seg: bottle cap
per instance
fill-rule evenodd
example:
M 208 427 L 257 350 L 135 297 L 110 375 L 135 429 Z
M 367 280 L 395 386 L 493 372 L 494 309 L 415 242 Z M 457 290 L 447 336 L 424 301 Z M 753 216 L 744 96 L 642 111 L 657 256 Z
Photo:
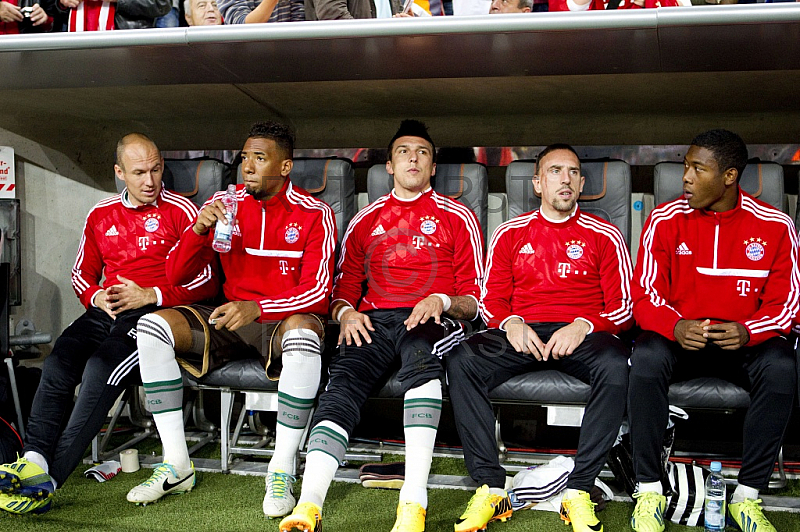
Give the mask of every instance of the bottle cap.
M 710 470 L 713 472 L 720 472 L 721 470 L 721 462 L 717 461 L 712 461 L 710 465 Z

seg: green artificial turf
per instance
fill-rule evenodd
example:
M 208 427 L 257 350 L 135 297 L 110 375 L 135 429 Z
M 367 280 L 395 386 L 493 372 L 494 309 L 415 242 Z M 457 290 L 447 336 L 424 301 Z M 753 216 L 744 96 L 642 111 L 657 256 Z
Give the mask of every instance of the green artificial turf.
M 264 477 L 230 475 L 211 473 L 202 474 L 196 487 L 190 494 L 168 497 L 153 505 L 138 507 L 125 501 L 125 495 L 129 489 L 149 476 L 152 470 L 144 469 L 132 474 L 123 473 L 105 484 L 86 479 L 81 475 L 87 466 L 82 466 L 56 494 L 51 512 L 38 516 L 14 516 L 0 511 L 0 530 L 7 531 L 143 531 L 257 531 L 278 532 L 278 520 L 265 520 L 261 509 L 264 487 Z M 323 513 L 324 531 L 331 532 L 389 531 L 393 524 L 398 492 L 366 489 L 357 484 L 337 483 L 331 486 Z M 472 493 L 460 490 L 430 490 L 427 532 L 453 531 L 453 523 L 465 507 Z M 571 532 L 553 512 L 523 511 L 516 513 L 508 523 L 491 523 L 487 532 Z M 607 532 L 630 531 L 628 521 L 633 504 L 610 503 L 599 515 Z M 800 531 L 800 515 L 769 511 L 768 516 L 780 532 Z M 668 524 L 667 532 L 696 531 L 701 529 Z M 439 474 L 454 467 L 446 461 L 436 460 Z

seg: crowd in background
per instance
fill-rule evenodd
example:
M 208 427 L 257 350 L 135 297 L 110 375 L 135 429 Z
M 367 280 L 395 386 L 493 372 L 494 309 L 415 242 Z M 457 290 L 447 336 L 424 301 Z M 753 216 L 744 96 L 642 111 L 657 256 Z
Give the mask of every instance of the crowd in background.
M 109 30 L 188 26 L 367 18 L 445 16 L 617 9 L 629 9 L 718 4 L 792 2 L 800 0 L 404 0 L 218 0 L 114 0 L 0 0 L 0 35 L 26 33 L 102 31 Z

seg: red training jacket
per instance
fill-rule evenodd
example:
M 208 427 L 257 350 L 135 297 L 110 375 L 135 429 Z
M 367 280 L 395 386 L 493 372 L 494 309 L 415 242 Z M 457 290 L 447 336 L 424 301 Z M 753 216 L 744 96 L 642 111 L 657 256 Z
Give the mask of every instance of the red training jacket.
M 223 289 L 227 301 L 256 301 L 261 307 L 261 316 L 257 321 L 277 321 L 298 313 L 313 313 L 325 316 L 328 312 L 336 238 L 335 216 L 330 207 L 299 188 L 293 186 L 287 178 L 280 193 L 266 201 L 257 200 L 245 192 L 244 185 L 237 185 L 237 212 L 230 252 L 217 254 L 212 248 L 214 229 L 199 237 L 189 226 L 167 260 L 167 275 L 175 282 L 183 282 L 195 275 L 198 270 L 218 254 L 225 277 Z M 221 198 L 226 192 L 216 192 L 204 205 L 208 205 Z
M 798 291 L 800 284 L 797 261 L 798 241 L 793 222 L 788 216 L 740 190 L 737 205 L 734 209 L 720 213 L 694 209 L 682 198 L 661 205 L 650 214 L 643 229 L 633 285 L 634 316 L 643 329 L 654 331 L 674 341 L 674 327 L 680 319 L 709 319 L 719 322 L 741 322 L 747 329 L 751 338 L 748 345 L 755 345 L 777 335 L 788 333 L 798 309 Z
M 403 200 L 391 193 L 381 197 L 358 213 L 351 222 L 345 234 L 338 265 L 332 301 L 342 300 L 360 311 L 375 309 L 412 307 L 429 295 L 437 293 L 478 298 L 483 268 L 483 238 L 479 223 L 474 213 L 462 204 L 429 189 L 412 200 Z M 362 299 L 362 284 L 367 281 L 366 293 Z
M 105 287 L 119 284 L 117 276 L 122 276 L 135 282 L 143 288 L 154 288 L 158 296 L 160 306 L 173 306 L 202 300 L 215 296 L 218 290 L 218 281 L 213 275 L 207 260 L 195 275 L 182 282 L 183 286 L 174 286 L 168 281 L 164 263 L 169 252 L 178 241 L 184 229 L 188 227 L 196 216 L 197 208 L 186 198 L 162 188 L 156 204 L 135 207 L 127 200 L 127 191 L 99 202 L 88 214 L 72 274 L 73 287 L 81 302 L 87 308 L 92 306 L 95 295 Z M 104 275 L 106 280 L 101 287 L 100 282 Z
M 595 216 L 581 212 L 578 207 L 569 219 L 559 223 L 547 220 L 539 210 L 519 216 L 500 225 L 493 235 L 487 255 L 486 275 L 481 302 L 482 314 L 489 327 L 501 328 L 509 318 L 517 317 L 526 322 L 570 322 L 581 319 L 590 323 L 592 332 L 604 331 L 616 334 L 632 326 L 632 299 L 629 286 L 633 270 L 628 249 L 621 233 L 615 226 Z

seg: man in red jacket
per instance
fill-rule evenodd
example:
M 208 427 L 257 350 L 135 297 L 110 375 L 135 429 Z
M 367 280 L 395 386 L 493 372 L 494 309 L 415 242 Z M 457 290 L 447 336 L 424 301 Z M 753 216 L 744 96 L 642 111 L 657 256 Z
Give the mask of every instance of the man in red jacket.
M 711 130 L 695 137 L 684 159 L 683 196 L 656 208 L 649 216 L 642 233 L 633 285 L 634 315 L 644 332 L 636 339 L 631 361 L 628 411 L 637 487 L 636 506 L 631 523 L 636 532 L 663 532 L 666 499 L 661 492 L 661 444 L 668 417 L 668 384 L 704 375 L 723 378 L 750 390 L 751 403 L 745 418 L 742 465 L 728 511 L 742 530 L 775 531 L 760 509 L 758 493 L 768 485 L 791 412 L 796 386 L 795 353 L 787 336 L 798 308 L 800 281 L 797 264 L 798 240 L 791 218 L 742 191 L 738 183 L 747 161 L 747 147 L 739 136 L 726 130 Z
M 578 532 L 602 531 L 589 494 L 616 437 L 624 414 L 627 389 L 627 347 L 616 335 L 632 326 L 632 300 L 630 295 L 631 261 L 623 236 L 615 226 L 583 211 L 576 205 L 584 184 L 580 161 L 573 148 L 564 144 L 554 144 L 541 151 L 533 183 L 536 192 L 541 195 L 541 208 L 503 223 L 497 228 L 490 242 L 480 310 L 490 328 L 454 348 L 447 365 L 449 392 L 469 474 L 480 486 L 455 526 L 455 532 L 484 530 L 488 522 L 510 518 L 512 509 L 505 487 L 507 474 L 498 460 L 495 432 L 495 420 L 488 391 L 515 375 L 553 368 L 592 384 L 583 420 L 574 468 L 569 476 L 560 514 Z
M 137 322 L 140 317 L 159 308 L 207 299 L 217 295 L 218 284 L 207 264 L 182 286 L 169 282 L 164 264 L 167 255 L 196 215 L 197 209 L 190 201 L 161 187 L 163 160 L 155 144 L 143 134 L 130 134 L 118 141 L 115 173 L 126 185 L 124 192 L 99 202 L 88 215 L 72 272 L 72 284 L 81 302 L 88 310 L 62 333 L 44 364 L 42 379 L 35 397 L 28 425 L 23 459 L 0 467 L 0 509 L 14 513 L 39 513 L 49 510 L 54 488 L 63 484 L 78 464 L 92 439 L 100 430 L 112 405 L 125 387 L 138 381 Z M 79 382 L 81 386 L 72 414 L 68 409 Z
M 185 282 L 218 256 L 225 278 L 223 290 L 227 303 L 217 306 L 191 305 L 151 314 L 139 320 L 139 357 L 148 407 L 152 412 L 163 446 L 164 462 L 156 467 L 151 478 L 128 492 L 127 500 L 139 504 L 154 502 L 166 494 L 190 491 L 196 480 L 186 445 L 182 413 L 182 381 L 178 363 L 197 378 L 234 358 L 262 358 L 269 378 L 277 380 L 279 405 L 275 452 L 269 465 L 263 509 L 266 516 L 277 517 L 289 513 L 296 503 L 292 493 L 297 449 L 319 387 L 321 366 L 320 353 L 331 288 L 336 233 L 334 213 L 329 206 L 290 184 L 294 136 L 286 125 L 269 122 L 253 125 L 241 153 L 243 185 L 236 187 L 237 210 L 230 252 L 218 253 L 211 248 L 216 222 L 226 220 L 221 191 L 215 194 L 202 208 L 193 225 L 186 230 L 167 260 L 167 274 L 176 282 Z
M 405 478 L 392 532 L 422 532 L 425 528 L 428 478 L 441 409 L 443 368 L 440 357 L 464 336 L 456 319 L 472 320 L 477 316 L 480 279 L 482 274 L 482 233 L 475 214 L 462 204 L 434 192 L 430 183 L 435 171 L 435 149 L 424 123 L 405 119 L 389 144 L 388 173 L 393 176 L 394 189 L 359 212 L 350 223 L 344 238 L 333 295 L 332 314 L 340 322 L 339 351 L 332 359 L 329 371 L 330 379 L 312 423 L 301 496 L 296 510 L 281 522 L 280 530 L 321 531 L 321 510 L 330 484 L 345 453 L 349 437 L 359 421 L 361 409 L 372 389 L 396 366 L 401 366 L 397 375 L 404 397 L 404 430 L 406 442 Z

